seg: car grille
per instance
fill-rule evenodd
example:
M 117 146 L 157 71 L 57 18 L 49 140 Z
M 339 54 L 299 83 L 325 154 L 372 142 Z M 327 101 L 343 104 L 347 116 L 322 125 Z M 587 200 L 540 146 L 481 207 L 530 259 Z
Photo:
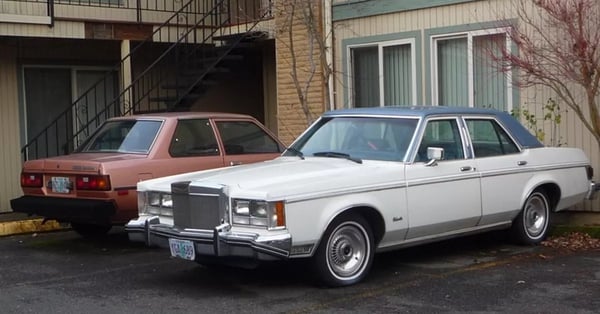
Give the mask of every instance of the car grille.
M 172 185 L 173 197 L 173 216 L 174 226 L 181 228 L 211 230 L 222 223 L 225 211 L 226 198 L 221 188 L 199 187 L 191 187 L 187 183 L 175 183 Z

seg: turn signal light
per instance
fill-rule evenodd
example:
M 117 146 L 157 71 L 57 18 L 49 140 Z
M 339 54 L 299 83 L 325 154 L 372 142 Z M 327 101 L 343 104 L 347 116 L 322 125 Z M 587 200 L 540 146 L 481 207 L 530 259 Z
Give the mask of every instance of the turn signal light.
M 81 175 L 76 177 L 76 186 L 77 190 L 87 190 L 102 191 L 106 191 L 111 189 L 110 184 L 110 180 L 108 175 Z
M 24 187 L 42 187 L 43 185 L 42 174 L 34 173 L 21 173 L 21 186 Z

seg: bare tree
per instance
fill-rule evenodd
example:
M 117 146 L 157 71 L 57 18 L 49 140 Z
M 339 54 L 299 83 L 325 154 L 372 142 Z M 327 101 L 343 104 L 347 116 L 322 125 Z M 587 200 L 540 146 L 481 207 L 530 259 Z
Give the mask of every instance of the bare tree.
M 495 59 L 500 62 L 502 71 L 520 70 L 515 84 L 521 87 L 539 86 L 548 88 L 556 94 L 558 99 L 569 107 L 573 111 L 595 138 L 600 147 L 600 113 L 599 109 L 600 57 L 600 1 L 594 0 L 517 0 L 515 8 L 519 19 L 519 25 L 513 27 L 509 35 L 514 45 L 519 49 L 516 53 L 505 48 Z M 580 94 L 586 95 L 581 99 Z
M 277 17 L 276 35 L 286 48 L 289 56 L 290 75 L 297 94 L 299 104 L 306 119 L 307 125 L 313 122 L 320 112 L 314 112 L 310 105 L 309 93 L 316 88 L 326 91 L 321 94 L 325 101 L 324 107 L 329 109 L 332 101 L 329 92 L 330 77 L 333 71 L 331 61 L 327 59 L 327 52 L 333 48 L 328 46 L 328 40 L 332 34 L 326 31 L 323 24 L 323 15 L 324 5 L 322 0 L 280 0 L 275 2 L 275 8 Z

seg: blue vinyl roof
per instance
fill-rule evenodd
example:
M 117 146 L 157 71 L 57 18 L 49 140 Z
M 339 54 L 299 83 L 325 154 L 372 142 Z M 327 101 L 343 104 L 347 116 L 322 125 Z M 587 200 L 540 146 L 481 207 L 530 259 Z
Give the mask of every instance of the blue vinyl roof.
M 420 107 L 380 107 L 358 108 L 344 109 L 329 111 L 323 114 L 323 117 L 350 116 L 396 116 L 425 118 L 433 116 L 470 116 L 487 116 L 496 118 L 511 134 L 519 143 L 523 147 L 528 148 L 543 147 L 542 143 L 524 127 L 521 123 L 508 113 L 493 109 L 462 107 L 432 106 L 424 106 Z

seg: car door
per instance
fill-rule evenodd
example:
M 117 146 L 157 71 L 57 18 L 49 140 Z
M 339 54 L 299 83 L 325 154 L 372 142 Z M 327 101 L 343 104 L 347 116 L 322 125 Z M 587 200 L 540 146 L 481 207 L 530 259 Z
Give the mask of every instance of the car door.
M 469 133 L 478 170 L 481 174 L 482 214 L 480 225 L 487 225 L 511 221 L 517 214 L 520 209 L 522 196 L 527 178 L 533 176 L 529 170 L 532 164 L 527 155 L 521 152 L 518 146 L 505 129 L 493 118 L 474 118 L 465 119 L 466 127 Z
M 214 120 L 223 146 L 224 158 L 224 163 L 231 166 L 261 161 L 271 159 L 280 155 L 283 151 L 283 147 L 265 130 L 252 120 L 243 120 Z
M 409 227 L 406 239 L 411 239 L 430 236 L 475 227 L 480 219 L 481 213 L 480 179 L 473 160 L 466 157 L 465 134 L 461 133 L 460 120 L 456 118 L 437 118 L 428 120 L 424 128 L 414 161 L 406 166 L 407 196 Z M 445 149 L 443 159 L 430 164 L 427 159 L 427 147 L 436 147 Z

